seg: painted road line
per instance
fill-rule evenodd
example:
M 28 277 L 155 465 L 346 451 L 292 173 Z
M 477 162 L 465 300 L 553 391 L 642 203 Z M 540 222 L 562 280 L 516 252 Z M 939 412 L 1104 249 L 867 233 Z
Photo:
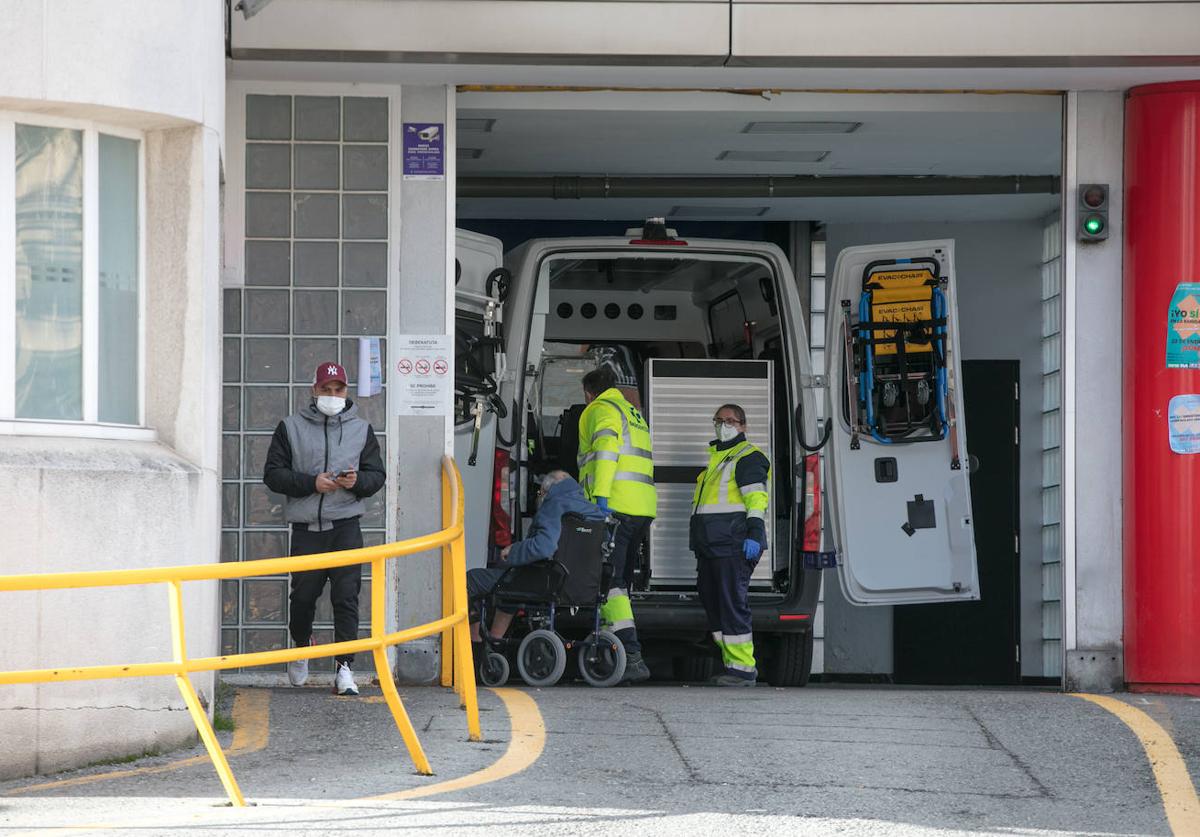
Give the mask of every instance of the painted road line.
M 1143 711 L 1118 699 L 1097 695 L 1079 694 L 1075 696 L 1094 703 L 1118 717 L 1138 738 L 1149 760 L 1160 794 L 1169 824 L 1175 835 L 1200 836 L 1200 801 L 1184 760 L 1168 732 L 1159 724 Z
M 260 751 L 267 746 L 269 739 L 269 715 L 270 691 L 263 689 L 237 689 L 232 710 L 235 726 L 231 745 L 226 752 L 226 756 L 235 756 Z M 116 770 L 25 786 L 4 792 L 4 796 L 18 796 L 26 794 L 136 776 L 144 776 L 164 773 L 199 764 L 211 763 L 209 756 L 205 754 L 172 761 L 166 764 Z
M 418 787 L 392 793 L 364 798 L 365 801 L 406 800 L 421 798 L 457 791 L 494 782 L 522 772 L 536 762 L 544 750 L 546 734 L 545 724 L 535 701 L 527 693 L 509 688 L 497 688 L 489 690 L 502 699 L 510 719 L 511 737 L 505 752 L 497 761 L 485 768 L 458 778 L 423 787 Z

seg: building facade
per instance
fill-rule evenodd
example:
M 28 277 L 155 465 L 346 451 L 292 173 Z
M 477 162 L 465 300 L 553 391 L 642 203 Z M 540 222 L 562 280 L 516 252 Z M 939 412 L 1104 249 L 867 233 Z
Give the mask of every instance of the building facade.
M 391 479 L 365 520 L 368 543 L 425 534 L 436 515 L 439 458 L 453 450 L 453 419 L 397 415 L 386 376 L 388 347 L 399 335 L 453 332 L 455 228 L 503 219 L 627 220 L 644 207 L 472 202 L 458 190 L 459 175 L 526 174 L 596 174 L 603 148 L 671 134 L 670 114 L 741 113 L 743 120 L 873 118 L 895 130 L 855 161 L 836 146 L 826 163 L 720 171 L 786 173 L 848 174 L 1026 174 L 990 170 L 987 130 L 1001 131 L 1007 116 L 1050 127 L 1020 160 L 1061 178 L 1059 194 L 984 205 L 958 195 L 944 204 L 765 206 L 798 241 L 791 254 L 818 323 L 821 282 L 839 247 L 894 235 L 956 235 L 990 255 L 994 290 L 1015 270 L 1024 284 L 1003 298 L 1018 320 L 1023 383 L 1019 674 L 1082 689 L 1109 689 L 1126 681 L 1123 545 L 1122 372 L 1130 350 L 1120 324 L 1130 263 L 1124 249 L 1125 94 L 1140 85 L 1197 80 L 1200 5 L 1185 3 L 979 2 L 873 4 L 730 0 L 265 0 L 104 4 L 22 0 L 0 25 L 0 158 L 0 235 L 0 431 L 0 500 L 16 513 L 0 555 L 0 573 L 248 560 L 287 552 L 280 503 L 258 480 L 273 424 L 305 397 L 312 364 L 336 356 L 356 376 L 359 337 L 382 340 L 385 392 L 362 401 L 384 445 Z M 19 775 L 172 744 L 191 733 L 187 714 L 169 681 L 134 680 L 0 689 L 0 736 L 16 743 L 0 774 Z M 0 616 L 8 637 L 0 669 L 161 658 L 170 651 L 161 589 L 10 595 Z M 188 589 L 189 639 L 194 654 L 262 650 L 286 644 L 287 579 L 263 578 Z M 830 673 L 888 675 L 893 659 L 864 638 L 892 635 L 891 609 L 848 617 L 827 580 L 817 665 Z M 415 557 L 387 578 L 390 623 L 412 624 L 436 615 L 441 597 L 436 557 Z M 560 146 L 596 152 L 560 158 L 539 145 L 538 161 L 500 155 L 490 123 L 556 124 L 595 123 L 592 135 L 563 133 Z M 415 124 L 444 126 L 445 167 L 440 180 L 405 177 L 404 126 Z M 1077 186 L 1109 183 L 1108 241 L 1079 243 Z M 397 650 L 399 676 L 422 683 L 435 676 L 437 645 L 414 643 Z M 669 171 L 652 146 L 626 155 L 632 175 Z M 942 168 L 941 142 L 953 133 L 974 155 Z M 905 164 L 895 150 L 924 142 L 931 150 Z M 997 219 L 1014 247 L 993 247 Z M 906 119 L 921 123 L 920 138 L 903 139 Z M 979 358 L 1000 351 L 981 339 Z M 196 681 L 211 699 L 213 678 Z

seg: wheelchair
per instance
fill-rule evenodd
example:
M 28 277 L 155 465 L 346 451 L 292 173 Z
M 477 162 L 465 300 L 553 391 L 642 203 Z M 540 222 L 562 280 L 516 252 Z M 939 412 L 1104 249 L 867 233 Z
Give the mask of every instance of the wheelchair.
M 609 589 L 613 571 L 610 561 L 616 527 L 616 520 L 595 521 L 570 513 L 563 516 L 561 534 L 555 555 L 548 560 L 507 568 L 490 592 L 479 600 L 481 623 L 487 626 L 492 609 L 505 605 L 524 613 L 523 622 L 530 630 L 519 639 L 492 638 L 487 630 L 481 631 L 486 653 L 479 665 L 479 679 L 486 686 L 504 685 L 511 673 L 506 650 L 517 643 L 516 662 L 522 681 L 533 687 L 555 686 L 566 670 L 569 649 L 577 651 L 579 675 L 593 687 L 611 687 L 621 682 L 626 669 L 626 650 L 612 631 L 602 629 L 600 610 Z M 566 608 L 571 614 L 591 608 L 593 629 L 579 640 L 564 639 L 555 626 L 559 610 Z

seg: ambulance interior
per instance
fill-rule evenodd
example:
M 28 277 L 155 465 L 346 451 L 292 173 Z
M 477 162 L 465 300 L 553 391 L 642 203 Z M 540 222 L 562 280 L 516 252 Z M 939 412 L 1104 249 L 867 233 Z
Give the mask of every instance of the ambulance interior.
M 655 412 L 647 367 L 672 358 L 694 362 L 774 358 L 769 408 L 762 419 L 751 417 L 751 440 L 771 450 L 773 519 L 794 515 L 795 467 L 804 460 L 790 410 L 802 393 L 795 357 L 808 353 L 814 375 L 834 373 L 826 326 L 842 314 L 830 305 L 837 260 L 850 248 L 906 242 L 953 241 L 970 478 L 982 596 L 979 602 L 859 607 L 848 600 L 836 571 L 826 570 L 814 622 L 813 672 L 832 678 L 921 683 L 1059 682 L 1062 643 L 1061 342 L 1063 231 L 1060 185 L 1029 189 L 1026 177 L 1061 178 L 1063 101 L 1059 94 L 847 93 L 789 91 L 475 91 L 458 94 L 458 227 L 499 240 L 509 255 L 531 240 L 609 238 L 626 242 L 647 217 L 661 216 L 690 246 L 647 248 L 646 256 L 601 260 L 588 253 L 555 253 L 545 262 L 526 359 L 539 372 L 525 399 L 536 415 L 529 432 L 535 443 L 564 466 L 573 466 L 573 422 L 583 401 L 579 379 L 600 359 L 612 355 L 637 380 L 629 399 Z M 776 244 L 784 252 L 795 278 L 800 321 L 780 331 L 779 278 L 755 260 L 715 262 L 691 258 L 705 238 Z M 788 582 L 777 563 L 795 551 L 795 529 L 777 525 L 753 588 L 761 603 Z M 660 565 L 664 549 L 656 540 L 634 586 L 642 597 L 670 597 L 679 586 Z M 711 438 L 713 410 L 733 397 L 712 385 L 693 405 L 699 449 Z M 955 178 L 1014 178 L 1009 191 L 964 188 L 925 189 Z M 659 485 L 660 517 L 691 500 L 691 485 Z M 655 475 L 676 467 L 655 435 Z M 780 186 L 799 176 L 813 193 L 782 194 Z M 505 329 L 529 313 L 505 309 Z M 839 191 L 834 183 L 858 178 L 864 185 Z M 899 520 L 877 521 L 900 533 Z M 687 555 L 686 540 L 669 551 Z M 649 415 L 652 435 L 662 419 Z
M 535 301 L 528 359 L 538 370 L 526 387 L 533 422 L 530 433 L 537 454 L 577 476 L 578 423 L 584 404 L 581 380 L 586 372 L 604 362 L 618 371 L 618 387 L 650 420 L 654 441 L 659 514 L 634 579 L 634 590 L 668 592 L 694 589 L 694 563 L 687 545 L 687 525 L 695 477 L 712 436 L 711 417 L 722 403 L 737 402 L 748 411 L 748 437 L 772 459 L 773 520 L 769 524 L 770 550 L 752 579 L 752 590 L 760 594 L 785 592 L 789 581 L 791 498 L 788 379 L 776 300 L 774 271 L 765 260 L 745 256 L 648 252 L 645 256 L 584 254 L 546 260 Z M 707 376 L 689 380 L 654 375 L 652 361 L 667 359 L 769 361 L 770 378 L 725 380 L 723 387 Z

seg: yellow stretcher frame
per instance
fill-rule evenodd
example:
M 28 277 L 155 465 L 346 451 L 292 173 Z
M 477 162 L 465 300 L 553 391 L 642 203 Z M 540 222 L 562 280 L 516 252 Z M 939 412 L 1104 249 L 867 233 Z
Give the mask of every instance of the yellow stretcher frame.
M 442 531 L 390 544 L 345 551 L 247 562 L 146 568 L 140 569 L 0 576 L 0 592 L 166 584 L 169 598 L 173 661 L 0 672 L 0 685 L 173 675 L 231 803 L 242 808 L 246 803 L 188 674 L 192 673 L 280 663 L 371 650 L 385 699 L 418 773 L 428 776 L 433 772 L 397 691 L 386 652 L 387 647 L 436 634 L 442 635 L 441 685 L 454 687 L 466 712 L 469 740 L 481 740 L 476 689 L 468 630 L 464 533 L 464 494 L 460 471 L 451 456 L 442 457 Z M 368 563 L 372 563 L 371 610 L 371 636 L 349 641 L 269 651 L 190 659 L 186 652 L 182 583 L 280 574 Z M 442 553 L 442 619 L 385 634 L 386 563 L 390 559 L 440 548 Z

